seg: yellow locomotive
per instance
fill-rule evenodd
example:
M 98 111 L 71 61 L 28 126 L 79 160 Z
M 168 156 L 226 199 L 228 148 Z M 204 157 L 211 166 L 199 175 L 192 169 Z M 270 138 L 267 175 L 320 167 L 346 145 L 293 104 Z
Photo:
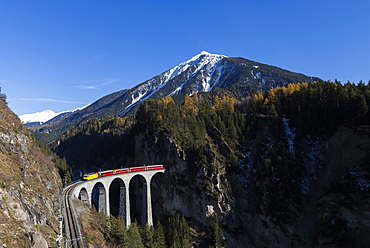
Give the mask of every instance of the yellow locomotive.
M 98 173 L 91 173 L 83 175 L 83 180 L 90 180 L 98 178 Z

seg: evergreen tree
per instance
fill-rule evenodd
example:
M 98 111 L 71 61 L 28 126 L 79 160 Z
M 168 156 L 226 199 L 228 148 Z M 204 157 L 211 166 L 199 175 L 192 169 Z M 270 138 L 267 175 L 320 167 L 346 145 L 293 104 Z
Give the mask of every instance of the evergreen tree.
M 148 225 L 148 223 L 146 223 L 145 227 L 141 230 L 142 234 L 142 237 L 143 243 L 146 248 L 150 248 L 154 247 L 154 232 L 153 228 Z
M 3 103 L 7 105 L 6 96 L 6 95 L 2 93 L 1 88 L 0 86 L 0 99 Z
M 219 248 L 224 247 L 224 239 L 223 232 L 218 222 L 216 222 L 214 226 L 214 233 L 215 237 L 214 237 L 216 248 Z
M 275 104 L 271 104 L 269 107 L 268 111 L 270 116 L 275 117 L 279 116 L 278 115 L 277 111 L 276 110 Z
M 64 175 L 63 186 L 63 187 L 67 187 L 68 185 L 72 183 L 71 175 L 69 171 L 66 171 Z
M 111 221 L 111 234 L 115 244 L 118 246 L 116 247 L 126 248 L 130 248 L 129 243 L 127 230 L 125 226 L 124 220 L 123 220 L 122 216 L 118 216 L 118 218 L 116 218 L 113 216 L 110 217 Z
M 360 94 L 355 98 L 356 106 L 356 120 L 361 124 L 362 124 L 367 121 L 368 108 L 364 95 Z
M 177 230 L 175 228 L 171 233 L 171 235 L 169 243 L 169 248 L 181 248 L 182 246 L 181 247 L 181 242 L 179 234 Z
M 213 246 L 211 247 L 220 248 L 224 247 L 224 238 L 222 229 L 219 224 L 217 220 L 216 220 L 210 228 L 210 238 L 213 243 Z
M 159 220 L 158 220 L 154 230 L 153 239 L 153 248 L 166 248 L 167 246 L 166 242 L 165 233 Z
M 174 248 L 186 248 L 191 247 L 190 236 L 190 230 L 189 225 L 188 225 L 184 216 L 179 217 L 181 216 L 178 215 L 177 217 L 173 217 L 169 218 L 168 229 L 167 238 L 169 247 Z
M 128 232 L 129 247 L 132 248 L 145 248 L 140 235 L 139 228 L 140 228 L 137 222 L 132 222 L 130 226 Z

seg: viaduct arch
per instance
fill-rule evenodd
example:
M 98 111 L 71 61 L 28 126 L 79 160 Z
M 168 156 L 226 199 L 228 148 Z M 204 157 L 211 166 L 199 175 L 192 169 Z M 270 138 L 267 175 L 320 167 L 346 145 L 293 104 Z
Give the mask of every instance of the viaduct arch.
M 146 217 L 148 225 L 153 226 L 151 191 L 151 181 L 153 176 L 158 173 L 164 173 L 165 169 L 160 169 L 156 170 L 151 170 L 112 175 L 98 178 L 78 184 L 72 191 L 72 195 L 89 204 L 90 206 L 92 203 L 92 193 L 94 188 L 97 188 L 99 193 L 98 208 L 98 212 L 102 212 L 110 216 L 110 204 L 111 200 L 109 194 L 113 181 L 114 182 L 119 184 L 119 199 L 115 199 L 120 202 L 119 207 L 119 215 L 124 217 L 127 226 L 131 225 L 130 204 L 130 182 L 133 177 L 138 176 L 144 177 L 142 210 L 146 209 L 146 214 L 142 213 L 142 217 Z

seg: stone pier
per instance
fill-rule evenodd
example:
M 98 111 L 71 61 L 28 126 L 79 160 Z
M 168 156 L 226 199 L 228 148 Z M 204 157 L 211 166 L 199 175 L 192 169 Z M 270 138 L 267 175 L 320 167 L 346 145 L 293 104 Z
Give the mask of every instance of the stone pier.
M 130 182 L 132 178 L 139 175 L 144 178 L 142 197 L 142 223 L 147 222 L 151 227 L 153 224 L 151 195 L 151 181 L 153 176 L 158 173 L 164 173 L 165 169 L 161 169 L 157 170 L 153 170 L 134 172 L 112 175 L 103 177 L 88 181 L 84 181 L 75 187 L 72 194 L 83 201 L 92 204 L 92 192 L 94 187 L 98 189 L 99 195 L 98 206 L 98 211 L 107 214 L 105 215 L 110 215 L 110 204 L 109 193 L 111 184 L 115 180 L 119 180 L 120 184 L 119 189 L 119 196 L 117 200 L 119 201 L 119 215 L 124 217 L 127 226 L 131 225 L 130 202 Z

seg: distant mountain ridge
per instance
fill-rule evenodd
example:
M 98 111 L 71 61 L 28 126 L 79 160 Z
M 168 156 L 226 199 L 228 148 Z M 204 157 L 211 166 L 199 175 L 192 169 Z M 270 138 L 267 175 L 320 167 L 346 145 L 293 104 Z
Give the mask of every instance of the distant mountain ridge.
M 241 58 L 231 58 L 224 55 L 212 54 L 204 51 L 190 59 L 130 89 L 126 89 L 116 92 L 110 94 L 101 98 L 88 106 L 80 110 L 66 115 L 56 121 L 50 121 L 45 125 L 38 132 L 54 133 L 54 137 L 58 132 L 60 134 L 66 130 L 90 118 L 96 117 L 100 118 L 109 115 L 118 115 L 122 116 L 133 113 L 139 103 L 149 98 L 156 99 L 162 98 L 171 95 L 176 102 L 181 103 L 187 93 L 190 95 L 194 92 L 211 92 L 215 90 L 219 90 L 228 92 L 236 98 L 246 97 L 252 92 L 263 92 L 266 90 L 291 83 L 319 81 L 319 78 L 311 77 L 301 74 L 288 71 L 277 67 L 271 66 Z
M 75 112 L 81 110 L 86 107 L 85 105 L 85 107 L 74 109 L 76 110 L 69 110 L 56 113 L 54 111 L 50 110 L 46 110 L 39 112 L 28 114 L 24 114 L 19 116 L 20 119 L 23 125 L 31 127 L 32 126 L 39 126 L 50 123 L 56 122 L 65 117 L 66 117 Z
M 26 114 L 19 116 L 20 119 L 22 123 L 23 124 L 27 126 L 28 125 L 41 125 L 51 119 L 60 114 L 61 113 L 55 113 L 54 111 L 50 110 L 45 110 L 43 111 L 30 114 Z

